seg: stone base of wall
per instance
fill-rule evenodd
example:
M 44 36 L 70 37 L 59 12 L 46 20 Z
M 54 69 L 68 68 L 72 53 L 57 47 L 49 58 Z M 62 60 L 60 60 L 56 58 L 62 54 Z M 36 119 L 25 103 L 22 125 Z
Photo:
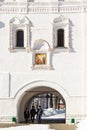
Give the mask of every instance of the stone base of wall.
M 17 122 L 17 118 L 14 116 L 2 116 L 4 117 L 0 117 L 0 123 L 16 123 Z
M 70 114 L 72 115 L 68 114 L 70 115 L 66 115 L 66 124 L 72 124 L 72 123 L 76 124 L 80 122 L 82 120 L 86 119 L 87 117 L 86 113 L 85 115 L 78 115 Z M 71 121 L 74 120 L 76 122 Z
M 77 124 L 78 123 L 82 120 L 86 119 L 87 117 L 87 115 L 75 115 L 71 114 L 73 115 L 68 114 L 70 115 L 66 115 L 66 119 L 65 123 L 68 124 Z M 0 123 L 16 123 L 17 121 L 17 117 L 13 116 L 2 116 L 4 117 L 0 117 Z M 73 118 L 74 120 L 76 122 L 73 122 Z

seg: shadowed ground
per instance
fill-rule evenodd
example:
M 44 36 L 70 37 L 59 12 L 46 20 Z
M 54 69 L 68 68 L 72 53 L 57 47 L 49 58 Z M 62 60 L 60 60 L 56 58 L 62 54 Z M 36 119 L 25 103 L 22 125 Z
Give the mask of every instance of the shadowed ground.
M 76 130 L 76 126 L 74 125 L 62 124 L 50 124 L 50 128 L 57 130 Z
M 57 130 L 76 130 L 76 126 L 75 125 L 61 124 L 57 124 L 53 123 L 55 124 L 49 124 L 50 128 Z M 13 123 L 9 124 L 11 123 L 2 123 L 1 125 L 0 123 L 0 128 L 10 127 L 14 126 L 17 127 L 15 126 L 20 126 L 29 125 L 29 123 L 27 124 L 23 123 L 17 124 Z

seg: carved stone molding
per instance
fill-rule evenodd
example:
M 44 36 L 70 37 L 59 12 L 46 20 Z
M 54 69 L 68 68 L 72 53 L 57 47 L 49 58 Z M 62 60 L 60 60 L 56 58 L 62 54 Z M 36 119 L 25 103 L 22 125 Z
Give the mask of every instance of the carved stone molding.
M 17 30 L 18 30 L 22 29 L 24 32 L 25 33 L 24 38 L 25 39 L 24 42 L 24 47 L 21 49 L 26 48 L 26 51 L 29 52 L 30 50 L 30 43 L 29 36 L 30 34 L 29 29 L 30 31 L 29 24 L 29 19 L 26 17 L 21 18 L 17 17 L 14 17 L 10 20 L 9 25 L 9 51 L 12 52 L 13 52 L 14 49 L 17 49 L 16 44 L 17 44 L 16 41 L 16 36 Z
M 60 16 L 55 18 L 53 21 L 53 33 L 52 31 L 53 35 L 53 40 L 52 40 L 54 44 L 53 47 L 57 49 L 62 51 L 67 50 L 65 49 L 69 49 L 70 45 L 69 47 L 70 40 L 69 42 L 70 35 L 69 37 L 70 33 L 70 29 L 69 31 L 70 25 L 70 20 L 68 18 L 64 18 L 61 14 Z M 60 47 L 57 48 L 57 41 L 58 39 L 57 34 L 58 30 L 59 30 L 62 29 L 64 30 L 64 35 L 67 37 L 64 37 L 64 47 L 62 49 L 58 49 Z
M 77 123 L 81 121 L 82 120 L 86 119 L 87 118 L 87 114 L 78 114 L 80 115 L 76 114 L 77 115 L 73 114 L 66 114 L 66 123 L 71 123 L 71 119 L 74 118 L 75 119 L 75 123 Z
M 68 3 L 64 2 L 66 3 L 63 2 L 63 4 L 56 3 L 52 3 L 49 7 L 49 3 L 42 3 L 44 4 L 40 3 L 33 3 L 35 4 L 26 3 L 22 4 L 24 3 L 20 3 L 20 4 L 16 2 L 17 3 L 4 3 L 1 5 L 0 3 L 0 13 L 10 13 L 8 14 L 13 13 L 23 13 L 21 14 L 25 13 L 23 14 L 28 13 L 53 13 L 64 12 L 68 13 L 69 12 L 87 12 L 87 3 L 82 3 L 78 2 L 77 4 L 77 2 L 72 4 L 73 3 Z
M 13 116 L 1 116 L 0 118 L 0 122 L 7 122 L 11 123 L 12 121 Z

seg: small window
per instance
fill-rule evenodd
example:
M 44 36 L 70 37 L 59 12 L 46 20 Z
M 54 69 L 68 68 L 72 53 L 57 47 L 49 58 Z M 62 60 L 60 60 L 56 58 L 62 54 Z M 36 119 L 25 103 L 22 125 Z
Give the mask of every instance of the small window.
M 53 24 L 53 47 L 55 52 L 60 52 L 58 51 L 63 52 L 68 51 L 70 47 L 70 40 L 71 36 L 70 29 L 70 20 L 68 18 L 64 18 L 61 14 L 60 16 L 54 19 Z
M 64 47 L 64 29 L 60 29 L 58 30 L 57 31 L 57 47 Z
M 17 42 L 16 47 L 24 47 L 24 34 L 23 30 L 18 30 L 16 34 L 17 38 Z

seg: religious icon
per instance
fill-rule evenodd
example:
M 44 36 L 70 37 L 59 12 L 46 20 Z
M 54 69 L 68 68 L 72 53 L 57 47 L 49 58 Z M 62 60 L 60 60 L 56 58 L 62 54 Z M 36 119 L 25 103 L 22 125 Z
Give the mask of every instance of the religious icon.
M 39 54 L 36 54 L 35 57 L 35 63 L 41 65 L 47 64 L 46 63 L 46 54 L 45 53 L 41 54 L 43 53 Z

